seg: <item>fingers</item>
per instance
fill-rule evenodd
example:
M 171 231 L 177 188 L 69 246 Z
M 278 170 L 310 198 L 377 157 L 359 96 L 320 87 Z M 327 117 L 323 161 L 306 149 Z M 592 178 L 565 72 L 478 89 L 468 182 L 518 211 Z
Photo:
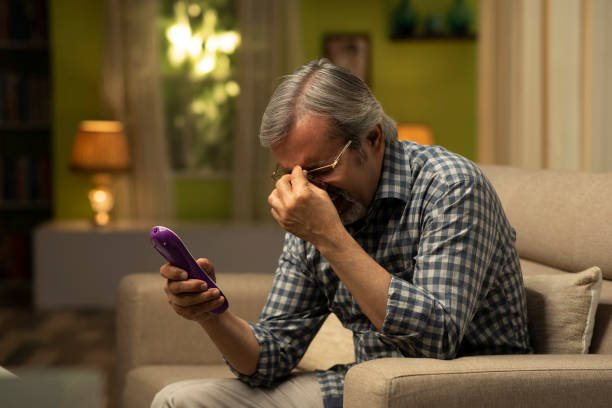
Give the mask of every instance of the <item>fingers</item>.
M 208 258 L 198 258 L 196 261 L 201 268 L 210 273 L 214 273 L 214 266 L 210 261 Z
M 199 293 L 207 290 L 208 288 L 205 282 L 198 279 L 189 279 L 191 280 L 180 281 L 176 281 L 168 280 L 164 288 L 166 292 L 170 294 L 179 295 L 183 293 Z
M 221 296 L 216 299 L 208 302 L 189 306 L 183 306 L 170 302 L 174 309 L 176 313 L 185 318 L 192 320 L 200 321 L 204 319 L 209 318 L 212 316 L 209 312 L 223 305 L 225 298 Z
M 298 165 L 293 168 L 291 175 L 286 175 L 280 178 L 277 182 L 274 189 L 268 197 L 268 201 L 270 205 L 278 210 L 293 205 L 296 199 L 299 199 L 307 189 L 309 183 L 302 168 Z
M 198 305 L 202 305 L 210 302 L 215 301 L 221 297 L 219 290 L 215 288 L 197 293 L 191 293 L 185 292 L 177 295 L 169 296 L 169 302 L 175 306 L 184 307 L 190 307 Z
M 187 272 L 182 269 L 169 264 L 164 264 L 160 269 L 160 275 L 165 278 L 172 281 L 176 281 L 187 280 L 188 276 Z M 214 266 L 207 258 L 200 258 L 195 261 L 200 267 L 212 280 L 216 282 L 216 276 Z
M 202 320 L 210 317 L 209 312 L 223 305 L 225 300 L 217 288 L 208 289 L 206 283 L 197 279 L 191 279 L 180 281 L 167 280 L 164 289 L 167 295 L 168 303 L 172 306 L 176 313 L 190 320 Z
M 284 206 L 279 196 L 279 193 L 277 189 L 276 189 L 272 191 L 268 197 L 268 202 L 272 209 L 277 209 L 277 210 L 284 207 Z
M 223 305 L 225 300 L 217 288 L 209 289 L 207 285 L 204 281 L 197 279 L 188 279 L 188 273 L 180 268 L 167 264 L 160 266 L 160 275 L 167 279 L 163 287 L 168 299 L 168 303 L 172 306 L 176 313 L 187 319 L 201 321 L 210 317 L 209 312 Z M 213 264 L 207 258 L 200 258 L 195 262 L 216 282 L 215 272 Z
M 279 198 L 282 200 L 282 197 L 286 197 L 292 194 L 292 190 L 291 177 L 290 175 L 285 175 L 278 180 L 275 185 L 276 189 L 273 191 L 276 191 Z
M 305 177 L 306 172 L 301 168 L 302 167 L 298 165 L 293 168 L 292 173 L 284 176 L 279 179 L 275 185 L 276 189 L 279 193 L 281 200 L 285 197 L 297 192 L 303 191 L 307 186 L 309 182 L 306 176 Z
M 187 279 L 188 275 L 186 271 L 177 267 L 171 265 L 167 263 L 163 265 L 160 269 L 160 275 L 165 278 L 171 280 L 183 280 Z
M 175 295 L 177 296 L 186 293 L 198 293 L 206 291 L 208 288 L 207 284 L 203 281 L 198 279 L 188 279 L 188 275 L 187 272 L 180 268 L 165 263 L 160 269 L 160 275 L 167 279 L 167 281 L 164 286 L 164 291 L 169 295 Z M 196 261 L 201 268 L 215 281 L 215 276 L 214 267 L 208 259 L 204 258 L 201 258 Z
M 308 183 L 308 179 L 305 177 L 304 172 L 301 167 L 298 165 L 293 168 L 291 175 L 291 182 L 293 189 L 297 192 L 303 191 L 307 187 Z
M 287 198 L 288 206 L 283 203 L 279 197 L 278 190 L 275 189 L 268 197 L 268 202 L 270 206 L 270 211 L 272 216 L 276 221 L 280 225 L 284 228 L 284 216 L 286 216 L 288 208 L 289 210 L 296 201 L 291 198 Z
M 206 258 L 198 258 L 196 261 L 197 263 L 211 279 L 215 282 L 216 282 L 216 276 L 214 267 L 212 263 Z
M 275 208 L 271 208 L 270 211 L 272 216 L 276 221 L 280 223 L 281 222 L 281 218 L 280 214 Z

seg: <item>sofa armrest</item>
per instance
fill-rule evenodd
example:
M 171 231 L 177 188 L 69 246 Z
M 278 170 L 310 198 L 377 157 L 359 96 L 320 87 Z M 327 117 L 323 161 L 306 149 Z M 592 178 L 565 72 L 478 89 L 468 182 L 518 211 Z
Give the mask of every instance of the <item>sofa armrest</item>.
M 137 366 L 157 364 L 189 365 L 222 363 L 222 358 L 214 344 L 198 324 L 178 316 L 167 302 L 167 297 L 163 290 L 164 281 L 159 274 L 150 273 L 128 275 L 122 279 L 119 285 L 117 312 L 117 377 L 122 380 L 128 371 Z M 257 321 L 272 283 L 273 274 L 254 274 L 220 273 L 218 277 L 218 283 L 227 297 L 232 311 L 248 321 Z
M 345 381 L 344 407 L 463 407 L 486 406 L 504 407 L 579 406 L 600 407 L 609 406 L 609 386 L 612 382 L 612 355 L 502 355 L 465 357 L 452 360 L 443 360 L 412 358 L 388 358 L 368 361 L 352 367 L 347 374 Z

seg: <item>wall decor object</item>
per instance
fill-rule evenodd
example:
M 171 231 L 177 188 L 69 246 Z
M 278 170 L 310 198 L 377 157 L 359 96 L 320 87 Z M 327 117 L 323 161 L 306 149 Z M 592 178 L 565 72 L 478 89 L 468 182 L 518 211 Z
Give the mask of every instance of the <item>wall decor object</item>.
M 403 39 L 413 37 L 415 34 L 419 18 L 418 14 L 412 6 L 409 0 L 401 0 L 393 10 L 390 17 L 390 34 L 392 39 Z
M 412 41 L 433 40 L 438 41 L 450 40 L 471 41 L 475 39 L 477 29 L 474 25 L 474 0 L 440 0 L 435 8 L 424 0 L 419 1 L 403 0 L 386 0 L 387 5 L 389 38 L 393 41 Z
M 447 15 L 447 22 L 448 28 L 451 34 L 457 36 L 466 36 L 469 34 L 469 30 L 472 18 L 472 11 L 468 5 L 462 0 L 455 0 Z
M 324 37 L 324 56 L 332 62 L 349 70 L 367 84 L 371 86 L 370 79 L 370 39 L 368 34 L 359 33 L 355 34 L 345 33 L 329 34 Z

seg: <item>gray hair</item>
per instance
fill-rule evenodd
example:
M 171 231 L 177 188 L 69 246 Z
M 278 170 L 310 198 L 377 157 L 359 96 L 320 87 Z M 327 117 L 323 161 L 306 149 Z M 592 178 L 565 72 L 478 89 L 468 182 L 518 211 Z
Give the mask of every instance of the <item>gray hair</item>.
M 361 151 L 361 141 L 376 125 L 380 124 L 385 141 L 389 141 L 397 139 L 397 129 L 395 121 L 385 114 L 380 103 L 375 98 L 365 83 L 347 70 L 331 63 L 328 59 L 313 60 L 302 66 L 292 74 L 286 76 L 274 92 L 263 115 L 259 136 L 261 145 L 267 147 L 284 139 L 298 120 L 305 115 L 313 115 L 331 119 L 333 128 L 330 137 L 343 137 L 346 141 L 352 140 L 351 148 Z

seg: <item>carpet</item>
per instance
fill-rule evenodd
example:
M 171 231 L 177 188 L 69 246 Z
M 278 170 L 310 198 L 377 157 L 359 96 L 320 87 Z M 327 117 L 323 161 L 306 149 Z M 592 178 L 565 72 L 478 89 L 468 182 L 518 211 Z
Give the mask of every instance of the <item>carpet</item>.
M 113 374 L 115 363 L 115 315 L 113 310 L 75 310 L 69 309 L 53 311 L 39 311 L 24 307 L 14 308 L 3 306 L 0 310 L 0 365 L 18 375 L 22 372 L 24 385 L 30 379 L 37 378 L 48 386 L 50 391 L 54 387 L 61 389 L 60 383 L 73 387 L 95 390 L 99 386 L 102 391 L 103 408 L 113 408 L 117 406 L 111 397 L 111 387 L 114 381 Z

